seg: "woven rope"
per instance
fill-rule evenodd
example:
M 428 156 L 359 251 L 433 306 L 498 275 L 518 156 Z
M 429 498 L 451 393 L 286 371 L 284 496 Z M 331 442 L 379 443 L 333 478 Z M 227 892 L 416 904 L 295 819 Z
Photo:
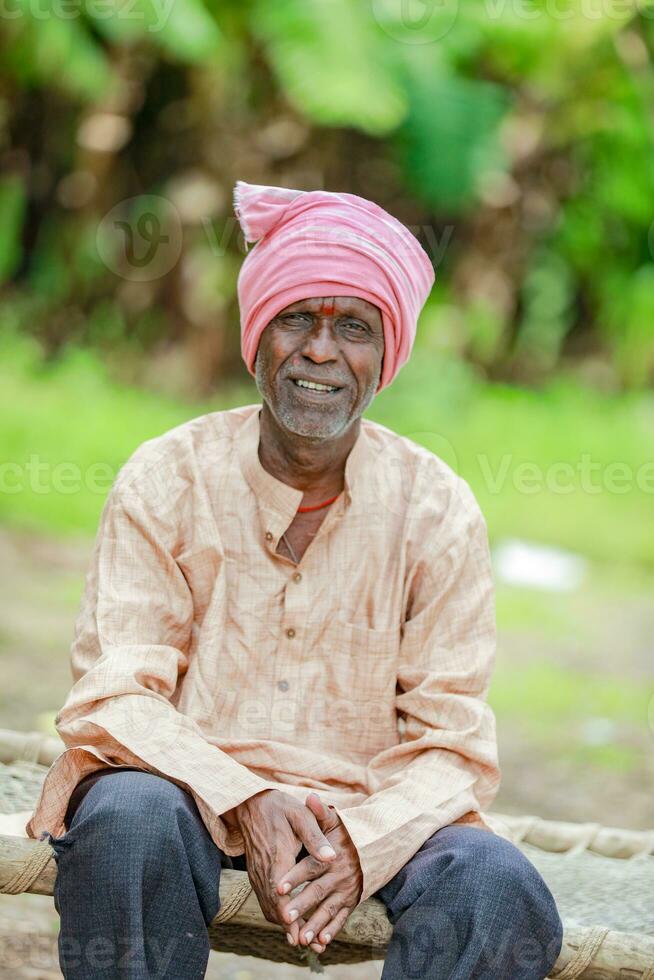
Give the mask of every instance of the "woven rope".
M 582 942 L 569 962 L 561 972 L 555 974 L 556 980 L 575 980 L 581 976 L 594 960 L 601 945 L 609 931 L 606 927 L 593 927 L 586 933 Z
M 575 855 L 587 851 L 613 858 L 634 859 L 654 857 L 654 831 L 636 831 L 604 826 L 598 823 L 575 823 L 547 820 L 533 815 L 513 816 L 487 813 L 488 820 L 502 836 L 508 835 L 514 844 L 526 843 L 535 845 L 540 849 L 563 855 Z
M 217 916 L 213 921 L 219 923 L 229 921 L 232 917 L 238 913 L 253 891 L 249 879 L 247 877 L 237 883 L 230 893 L 226 901 L 222 903 Z
M 53 850 L 48 842 L 39 842 L 32 847 L 25 862 L 16 875 L 3 885 L 0 885 L 0 894 L 17 895 L 28 891 L 40 876 L 53 856 Z
M 0 814 L 8 814 L 32 809 L 40 791 L 47 768 L 34 762 L 23 760 L 6 765 L 0 763 Z
M 590 823 L 588 824 L 580 824 L 578 833 L 578 837 L 576 841 L 566 852 L 566 854 L 577 854 L 583 851 L 591 849 L 597 838 L 599 833 L 603 829 L 601 824 L 597 823 Z

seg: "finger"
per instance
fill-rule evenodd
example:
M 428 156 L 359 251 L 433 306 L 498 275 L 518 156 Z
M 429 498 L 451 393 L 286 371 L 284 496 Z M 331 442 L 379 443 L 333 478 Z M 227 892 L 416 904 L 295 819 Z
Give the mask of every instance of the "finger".
M 299 940 L 299 930 L 307 924 L 303 918 L 298 920 L 290 926 L 286 926 L 287 930 L 286 936 L 290 945 L 295 946 L 300 945 Z M 317 940 L 315 940 L 310 943 L 310 948 L 319 953 L 324 952 L 326 945 Z
M 344 897 L 336 893 L 332 893 L 308 918 L 307 922 L 300 930 L 300 945 L 308 945 L 314 938 L 320 941 L 323 930 L 331 933 L 328 927 L 343 910 L 344 902 Z
M 290 812 L 288 818 L 293 830 L 308 852 L 319 861 L 328 863 L 336 858 L 336 852 L 320 828 L 315 816 L 308 807 L 304 807 Z
M 292 923 L 285 923 L 284 928 L 286 929 L 287 939 L 290 945 L 297 946 L 299 943 L 299 933 L 301 928 L 303 928 L 306 923 L 305 917 L 300 917 Z
M 351 911 L 348 907 L 345 907 L 336 914 L 333 919 L 320 929 L 317 934 L 318 941 L 326 945 L 333 940 L 336 935 L 343 927 Z
M 287 931 L 286 934 L 287 940 L 289 944 L 295 946 L 299 945 L 299 932 L 306 924 L 305 918 L 301 917 L 292 924 L 285 927 Z M 326 945 L 316 940 L 310 943 L 310 948 L 319 953 L 324 952 Z
M 296 867 L 296 860 L 299 849 L 291 828 L 287 828 L 287 834 L 277 834 L 278 846 L 270 866 L 267 882 L 270 889 L 270 899 L 278 905 L 282 896 L 288 896 L 294 885 L 285 891 L 280 891 L 278 886 L 281 880 L 287 881 L 288 876 Z M 290 838 L 289 842 L 285 840 L 286 836 Z M 302 884 L 299 878 L 296 884 Z M 327 864 L 322 864 L 323 870 Z
M 299 935 L 300 929 L 306 925 L 306 920 L 302 917 L 287 927 L 287 940 L 290 945 L 297 946 L 299 943 Z M 326 945 L 318 941 L 314 941 L 309 944 L 311 949 L 318 953 L 324 952 Z
M 284 922 L 293 922 L 301 916 L 307 917 L 308 913 L 317 908 L 335 892 L 337 885 L 336 875 L 323 874 L 318 880 L 308 884 L 299 892 L 293 895 L 283 911 Z M 338 910 L 335 909 L 333 915 Z
M 298 886 L 316 878 L 325 873 L 327 866 L 326 862 L 319 861 L 308 855 L 307 857 L 296 863 L 292 868 L 281 875 L 277 883 L 276 890 L 279 895 L 288 895 Z
M 288 896 L 278 897 L 276 906 L 281 922 L 287 930 L 294 924 L 302 921 L 302 913 L 297 909 L 296 896 L 300 894 L 301 888 Z

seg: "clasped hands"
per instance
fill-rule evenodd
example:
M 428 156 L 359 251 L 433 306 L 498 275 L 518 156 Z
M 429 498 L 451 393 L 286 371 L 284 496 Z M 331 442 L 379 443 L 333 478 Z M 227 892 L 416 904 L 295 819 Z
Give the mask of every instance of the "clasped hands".
M 304 805 L 288 794 L 275 790 L 264 790 L 222 815 L 228 826 L 237 827 L 243 836 L 248 874 L 265 918 L 282 926 L 290 944 L 309 946 L 319 954 L 332 941 L 358 903 L 362 892 L 363 878 L 357 851 L 342 821 L 333 807 L 325 806 L 316 792 L 309 793 Z M 299 862 L 295 860 L 303 845 L 309 854 Z M 300 885 L 301 890 L 291 894 Z

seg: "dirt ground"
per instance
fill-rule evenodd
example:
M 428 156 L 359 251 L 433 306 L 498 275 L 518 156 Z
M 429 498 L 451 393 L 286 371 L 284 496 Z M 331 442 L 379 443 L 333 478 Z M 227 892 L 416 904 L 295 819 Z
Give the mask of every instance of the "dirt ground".
M 71 684 L 68 653 L 92 542 L 52 539 L 0 529 L 0 727 L 27 730 L 39 727 L 45 714 L 58 711 Z M 615 735 L 636 750 L 637 764 L 627 771 L 580 764 L 564 751 L 570 734 L 553 726 L 550 739 L 533 741 L 521 725 L 498 716 L 498 732 L 503 782 L 491 812 L 514 814 L 534 814 L 551 819 L 586 821 L 637 829 L 654 827 L 654 777 L 653 730 L 647 718 Z M 498 663 L 518 670 L 532 659 L 550 658 L 553 662 L 614 676 L 620 671 L 654 690 L 653 646 L 654 603 L 640 595 L 627 604 L 623 595 L 592 602 L 584 612 L 594 624 L 591 644 L 573 636 L 556 639 L 530 630 L 499 631 Z M 57 954 L 58 917 L 49 897 L 24 895 L 13 898 L 0 896 L 0 980 L 54 980 L 61 977 Z M 308 971 L 243 957 L 212 952 L 206 980 L 283 980 L 310 976 Z M 381 974 L 381 960 L 366 965 L 325 969 L 324 980 L 377 980 Z

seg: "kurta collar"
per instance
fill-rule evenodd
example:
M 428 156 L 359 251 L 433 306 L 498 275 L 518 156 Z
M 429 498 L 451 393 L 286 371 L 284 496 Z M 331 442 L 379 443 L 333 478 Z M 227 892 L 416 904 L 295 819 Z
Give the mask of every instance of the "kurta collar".
M 282 518 L 290 523 L 302 501 L 304 492 L 277 479 L 264 468 L 258 456 L 258 451 L 260 436 L 260 418 L 261 406 L 255 406 L 249 417 L 242 426 L 238 435 L 238 456 L 243 475 L 254 493 L 261 507 L 277 512 Z M 344 491 L 336 502 L 340 512 L 351 505 L 357 487 L 362 483 L 366 468 L 370 461 L 371 448 L 362 422 L 358 437 L 346 460 L 344 475 Z

